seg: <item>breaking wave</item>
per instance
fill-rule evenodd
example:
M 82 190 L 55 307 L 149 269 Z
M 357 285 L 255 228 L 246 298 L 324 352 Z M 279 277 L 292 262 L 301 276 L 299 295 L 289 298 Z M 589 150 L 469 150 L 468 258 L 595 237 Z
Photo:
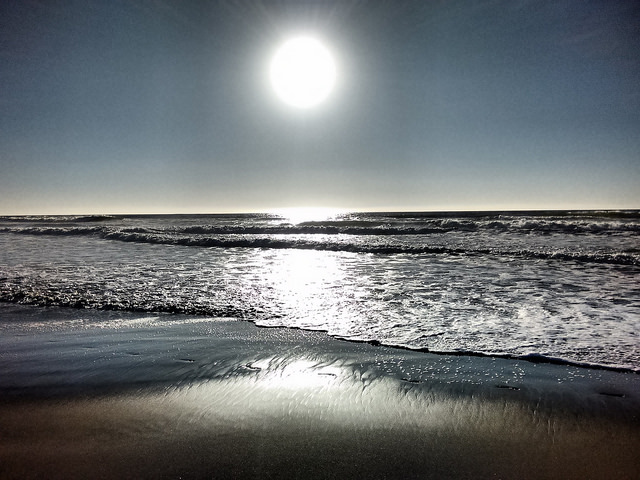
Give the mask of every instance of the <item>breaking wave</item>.
M 399 234 L 393 229 L 381 230 L 382 234 L 372 240 L 371 229 L 359 230 L 351 228 L 339 231 L 342 235 L 332 234 L 326 230 L 313 227 L 240 228 L 236 227 L 191 227 L 157 230 L 146 228 L 113 228 L 101 226 L 80 226 L 68 227 L 31 226 L 16 228 L 9 227 L 0 228 L 0 232 L 29 235 L 68 236 L 94 236 L 113 241 L 196 247 L 223 248 L 296 249 L 373 254 L 405 254 L 414 255 L 427 254 L 505 256 L 533 259 L 640 266 L 640 249 L 626 251 L 597 252 L 572 251 L 560 249 L 533 250 L 500 246 L 464 246 L 430 243 L 428 233 L 412 233 L 425 238 L 406 242 L 401 239 L 409 233 L 405 231 Z
M 371 242 L 353 240 L 342 238 L 305 236 L 289 238 L 285 236 L 274 237 L 234 234 L 227 236 L 197 235 L 193 236 L 177 235 L 164 232 L 158 233 L 121 230 L 111 231 L 97 227 L 75 228 L 40 228 L 34 227 L 21 230 L 15 233 L 34 235 L 73 236 L 94 236 L 113 241 L 196 247 L 221 248 L 298 249 L 369 254 L 402 254 L 415 255 L 426 254 L 506 256 L 530 259 L 550 260 L 640 266 L 640 251 L 618 252 L 579 252 L 559 250 L 541 251 L 490 247 L 482 248 L 463 247 L 417 243 Z

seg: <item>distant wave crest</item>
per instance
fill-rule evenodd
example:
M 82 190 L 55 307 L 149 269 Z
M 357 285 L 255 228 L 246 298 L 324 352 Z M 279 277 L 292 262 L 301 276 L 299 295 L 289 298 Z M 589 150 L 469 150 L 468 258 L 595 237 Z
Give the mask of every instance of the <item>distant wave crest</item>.
M 191 218 L 175 220 L 172 216 L 144 217 L 142 222 L 107 215 L 79 216 L 0 217 L 0 232 L 28 235 L 71 236 L 90 236 L 114 241 L 199 247 L 279 249 L 301 249 L 372 254 L 428 254 L 506 256 L 537 259 L 640 266 L 640 250 L 631 248 L 628 241 L 640 234 L 640 224 L 636 216 L 600 213 L 568 216 L 480 215 L 430 217 L 426 214 L 354 214 L 335 220 L 291 224 L 282 219 L 260 216 L 248 220 L 243 216 Z M 512 238 L 525 238 L 531 235 L 540 238 L 552 238 L 556 235 L 571 236 L 575 245 L 583 244 L 581 237 L 599 238 L 626 237 L 628 247 L 609 251 L 546 247 L 541 248 L 527 247 L 527 242 L 512 242 Z M 464 240 L 478 232 L 483 239 L 479 244 Z M 499 244 L 493 242 L 494 234 L 504 240 Z
M 0 216 L 0 221 L 5 222 L 19 222 L 42 223 L 77 223 L 98 222 L 102 222 L 117 219 L 118 217 L 111 215 L 36 215 L 32 216 Z

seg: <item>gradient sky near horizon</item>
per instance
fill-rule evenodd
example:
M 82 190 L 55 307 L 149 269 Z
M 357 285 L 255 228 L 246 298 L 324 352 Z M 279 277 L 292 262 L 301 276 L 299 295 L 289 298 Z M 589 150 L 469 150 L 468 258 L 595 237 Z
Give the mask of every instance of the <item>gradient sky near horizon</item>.
M 176 213 L 264 211 L 284 207 L 331 207 L 372 210 L 448 210 L 585 208 L 640 208 L 640 3 L 610 0 L 498 1 L 186 1 L 139 0 L 41 2 L 34 0 L 0 4 L 0 214 L 143 213 Z M 286 105 L 275 96 L 268 79 L 268 65 L 278 44 L 300 33 L 316 36 L 332 51 L 337 65 L 336 87 L 324 104 L 303 111 Z

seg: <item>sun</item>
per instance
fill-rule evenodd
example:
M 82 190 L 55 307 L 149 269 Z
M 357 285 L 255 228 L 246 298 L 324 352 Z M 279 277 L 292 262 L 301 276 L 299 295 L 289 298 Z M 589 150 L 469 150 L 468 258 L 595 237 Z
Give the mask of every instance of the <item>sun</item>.
M 336 78 L 336 67 L 332 56 L 328 49 L 319 41 L 311 37 L 296 37 L 287 41 L 279 47 L 272 60 L 270 71 L 270 78 L 274 89 L 279 98 L 289 105 L 300 108 L 309 108 L 317 105 L 327 98 L 333 89 Z

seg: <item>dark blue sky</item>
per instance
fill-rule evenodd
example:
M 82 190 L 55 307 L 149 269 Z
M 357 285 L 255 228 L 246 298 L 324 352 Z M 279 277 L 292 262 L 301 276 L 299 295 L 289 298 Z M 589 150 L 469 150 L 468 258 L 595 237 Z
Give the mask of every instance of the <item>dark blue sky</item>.
M 376 210 L 445 210 L 567 208 L 640 208 L 640 3 L 633 1 L 358 1 L 186 2 L 84 0 L 57 2 L 1 2 L 0 11 L 0 214 L 53 213 L 143 213 L 261 211 L 279 207 L 322 206 Z M 301 32 L 317 35 L 334 53 L 338 66 L 337 87 L 328 100 L 317 108 L 299 111 L 280 102 L 272 92 L 267 71 L 273 51 L 285 38 Z

